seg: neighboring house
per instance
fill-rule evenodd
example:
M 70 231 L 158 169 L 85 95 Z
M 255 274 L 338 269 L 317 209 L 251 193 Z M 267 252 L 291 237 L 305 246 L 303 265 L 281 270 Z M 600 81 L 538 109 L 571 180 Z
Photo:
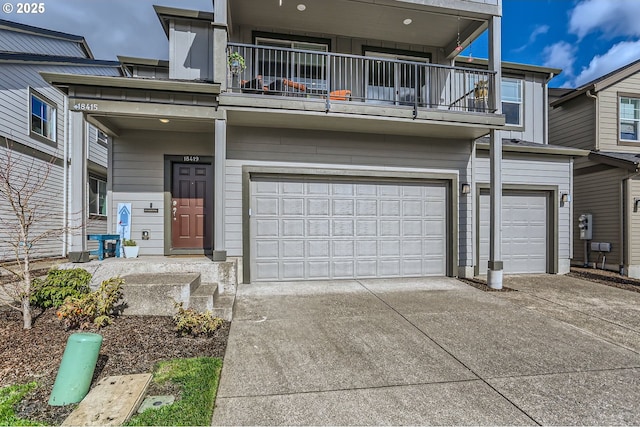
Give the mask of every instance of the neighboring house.
M 357 279 L 375 277 L 472 276 L 490 269 L 489 280 L 500 280 L 503 272 L 567 273 L 571 249 L 569 204 L 560 204 L 561 194 L 570 194 L 572 158 L 584 151 L 546 144 L 547 81 L 560 70 L 509 64 L 500 69 L 500 0 L 459 0 L 445 6 L 438 0 L 359 1 L 325 0 L 321 6 L 258 0 L 214 0 L 214 14 L 155 6 L 169 41 L 169 62 L 120 57 L 129 78 L 74 76 L 43 72 L 44 79 L 67 92 L 73 103 L 85 106 L 84 115 L 114 139 L 108 179 L 109 229 L 116 232 L 116 204 L 132 202 L 132 236 L 140 241 L 141 255 L 210 254 L 215 261 L 236 258 L 242 262 L 245 282 L 317 279 Z M 454 63 L 460 50 L 488 28 L 491 56 L 485 63 Z M 505 193 L 495 192 L 493 201 L 485 192 L 503 181 Z M 505 208 L 490 219 L 491 206 L 499 206 L 501 197 Z M 79 249 L 85 243 L 81 238 L 73 243 Z
M 51 229 L 61 229 L 72 216 L 82 214 L 82 220 L 89 232 L 105 232 L 107 228 L 106 213 L 106 186 L 109 137 L 81 119 L 79 126 L 84 144 L 83 157 L 78 162 L 69 150 L 68 129 L 71 124 L 68 119 L 68 101 L 65 95 L 45 82 L 40 75 L 40 71 L 111 76 L 122 75 L 119 63 L 111 61 L 99 61 L 94 59 L 88 46 L 82 37 L 0 20 L 0 150 L 7 150 L 6 140 L 19 169 L 33 163 L 35 169 L 51 168 L 46 184 L 40 195 L 38 210 L 46 219 L 38 224 L 34 232 L 39 233 Z M 37 257 L 66 256 L 68 235 L 46 239 L 33 248 Z M 9 238 L 5 227 L 0 233 L 0 261 L 9 260 L 15 257 L 11 248 L 6 242 Z M 80 185 L 87 187 L 88 198 L 73 202 L 69 196 Z M 0 207 L 0 215 L 6 220 L 14 216 L 4 202 Z M 75 165 L 81 165 L 82 169 L 72 173 Z
M 560 89 L 552 91 L 550 118 L 550 139 L 555 144 L 590 150 L 589 157 L 575 162 L 574 177 L 574 224 L 581 214 L 592 214 L 592 239 L 586 249 L 588 253 L 586 257 L 584 242 L 580 240 L 580 232 L 577 226 L 573 227 L 574 245 L 573 262 L 579 265 L 598 262 L 598 266 L 617 271 L 636 278 L 640 277 L 640 214 L 637 207 L 640 196 L 640 134 L 639 130 L 640 114 L 640 61 L 637 61 L 573 90 Z M 611 251 L 607 253 L 591 250 L 591 242 L 611 243 Z

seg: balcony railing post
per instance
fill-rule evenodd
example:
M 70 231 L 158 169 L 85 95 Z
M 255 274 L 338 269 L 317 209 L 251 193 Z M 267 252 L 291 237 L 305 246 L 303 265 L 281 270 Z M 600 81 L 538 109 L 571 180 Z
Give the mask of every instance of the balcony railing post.
M 326 107 L 325 107 L 327 112 L 330 111 L 330 101 L 331 83 L 331 79 L 332 75 L 331 70 L 334 63 L 332 56 L 333 55 L 327 54 L 327 64 L 328 62 L 326 77 Z

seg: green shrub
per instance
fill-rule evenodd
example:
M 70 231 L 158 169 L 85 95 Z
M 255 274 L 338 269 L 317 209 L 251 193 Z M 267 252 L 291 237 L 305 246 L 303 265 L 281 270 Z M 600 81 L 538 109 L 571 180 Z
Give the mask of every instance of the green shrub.
M 39 424 L 31 421 L 18 418 L 15 413 L 15 407 L 29 392 L 37 387 L 35 381 L 27 384 L 15 385 L 0 388 L 0 425 L 5 426 L 30 426 L 39 425 Z
M 197 336 L 203 335 L 208 336 L 212 335 L 216 330 L 220 328 L 223 323 L 222 319 L 214 316 L 210 311 L 203 312 L 199 312 L 191 308 L 187 309 L 183 309 L 183 303 L 176 303 L 175 306 L 178 310 L 177 314 L 172 317 L 176 326 L 175 330 L 182 336 L 186 335 Z
M 73 269 L 51 269 L 48 273 L 45 279 L 36 278 L 33 282 L 32 294 L 30 298 L 31 304 L 37 307 L 44 308 L 52 307 L 57 308 L 61 306 L 67 297 L 78 297 L 90 292 L 89 282 L 90 282 L 92 275 L 84 269 L 78 268 Z
M 122 298 L 122 285 L 125 281 L 119 277 L 115 277 L 107 280 L 103 281 L 98 290 L 78 297 L 69 297 L 59 309 L 57 313 L 58 318 L 63 321 L 67 329 L 87 329 L 93 326 L 99 328 L 111 324 L 112 320 L 118 313 L 118 303 Z

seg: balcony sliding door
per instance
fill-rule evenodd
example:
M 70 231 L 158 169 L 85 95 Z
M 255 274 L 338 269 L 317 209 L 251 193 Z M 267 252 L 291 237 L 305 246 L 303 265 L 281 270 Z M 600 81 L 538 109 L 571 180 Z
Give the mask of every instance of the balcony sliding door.
M 413 105 L 417 102 L 421 106 L 427 105 L 428 93 L 427 68 L 420 63 L 429 64 L 429 58 L 412 56 L 374 51 L 365 51 L 365 80 L 366 84 L 365 95 L 367 102 L 400 105 Z
M 304 85 L 309 89 L 326 90 L 326 73 L 328 44 L 272 39 L 260 37 L 256 39 L 256 44 L 266 49 L 257 49 L 255 61 L 256 67 L 255 73 L 262 76 L 265 85 L 277 86 L 278 82 L 286 79 Z

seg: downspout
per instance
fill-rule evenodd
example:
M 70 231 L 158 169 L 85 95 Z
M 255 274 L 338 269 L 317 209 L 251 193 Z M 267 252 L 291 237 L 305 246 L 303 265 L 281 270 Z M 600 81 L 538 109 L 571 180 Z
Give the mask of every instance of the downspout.
M 63 217 L 63 229 L 64 231 L 62 237 L 63 239 L 62 256 L 65 257 L 68 251 L 68 195 L 69 191 L 68 184 L 68 158 L 69 134 L 69 119 L 68 96 L 65 94 L 63 103 L 64 109 L 64 122 L 63 126 L 64 130 L 63 151 Z
M 586 96 L 594 100 L 595 102 L 595 115 L 594 119 L 595 123 L 595 144 L 594 151 L 599 151 L 599 106 L 598 97 L 595 95 L 591 93 L 591 89 L 590 89 L 585 92 Z
M 549 106 L 548 89 L 548 85 L 551 79 L 555 77 L 555 73 L 549 73 L 549 75 L 545 82 L 543 93 L 544 116 L 543 119 L 543 143 L 547 145 L 549 144 L 549 135 L 548 137 L 549 127 L 548 121 L 549 119 Z

